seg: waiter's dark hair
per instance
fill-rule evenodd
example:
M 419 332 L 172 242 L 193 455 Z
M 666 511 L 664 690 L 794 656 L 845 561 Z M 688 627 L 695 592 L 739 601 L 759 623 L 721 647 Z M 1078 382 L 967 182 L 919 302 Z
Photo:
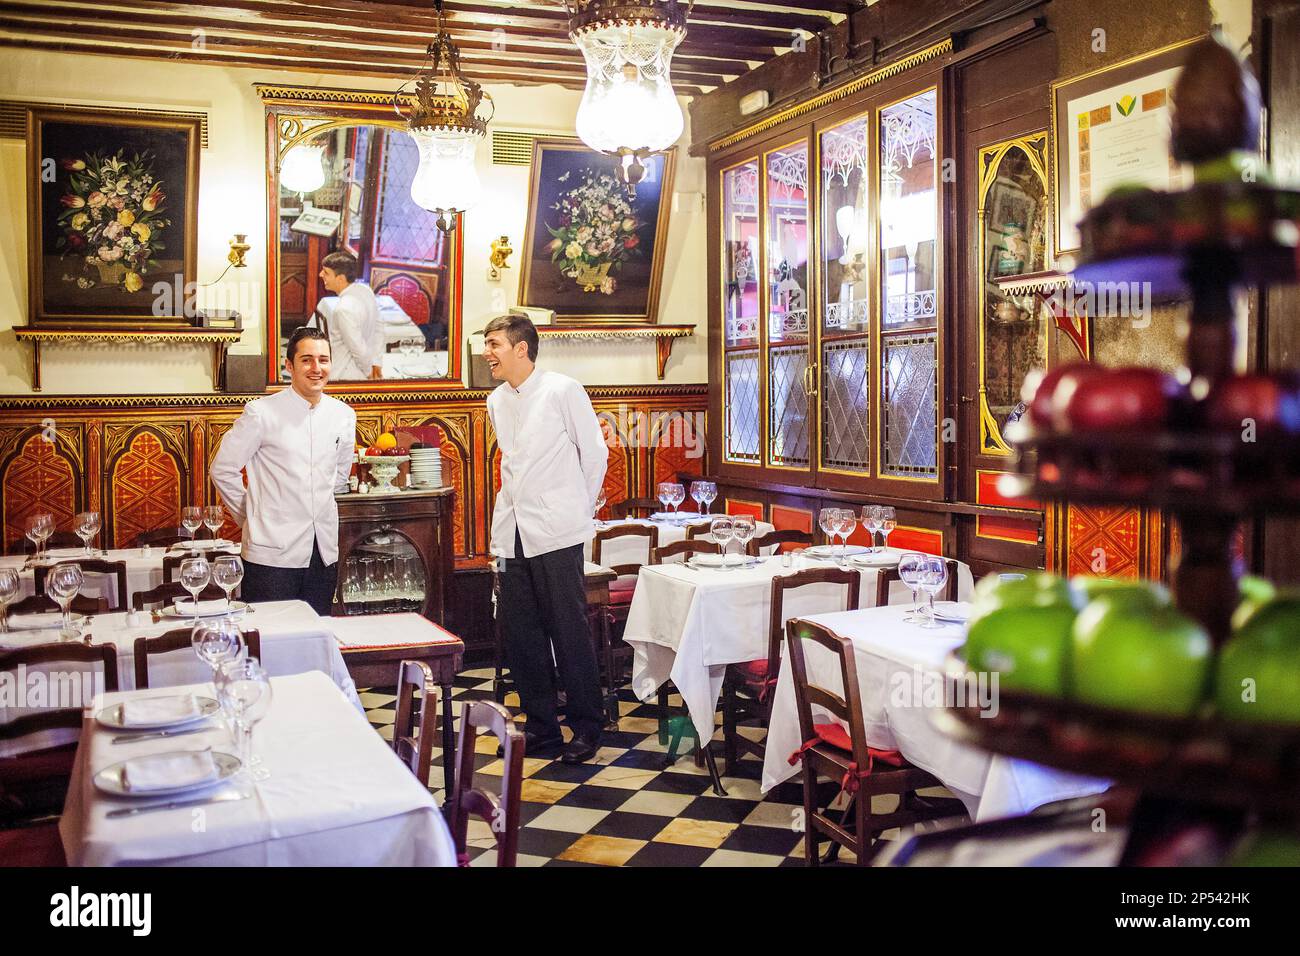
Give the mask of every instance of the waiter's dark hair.
M 337 274 L 346 277 L 349 282 L 356 281 L 358 274 L 358 264 L 356 258 L 345 252 L 331 252 L 321 260 L 322 267 L 327 267 Z
M 536 363 L 538 351 L 539 338 L 536 328 L 527 316 L 517 313 L 510 313 L 493 319 L 484 328 L 484 336 L 494 332 L 504 332 L 512 347 L 522 341 L 526 342 L 529 360 Z
M 304 326 L 295 330 L 289 338 L 286 350 L 287 359 L 291 364 L 295 357 L 297 343 L 306 339 L 321 340 L 329 344 L 329 337 L 327 333 L 320 329 L 313 326 Z

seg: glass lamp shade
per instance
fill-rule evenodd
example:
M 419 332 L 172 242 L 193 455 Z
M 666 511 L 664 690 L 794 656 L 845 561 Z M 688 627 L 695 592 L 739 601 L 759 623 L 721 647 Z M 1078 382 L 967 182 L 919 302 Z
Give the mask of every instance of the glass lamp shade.
M 461 212 L 475 205 L 480 197 L 481 187 L 476 167 L 476 152 L 480 136 L 470 131 L 438 129 L 434 130 L 412 130 L 411 134 L 419 147 L 419 166 L 412 181 L 411 194 L 413 201 L 422 208 L 438 213 Z
M 280 172 L 280 183 L 283 188 L 300 193 L 310 193 L 324 185 L 326 178 L 323 164 L 324 146 L 317 145 L 299 144 L 290 150 L 282 164 Z
M 576 119 L 577 134 L 590 148 L 607 153 L 646 151 L 657 152 L 672 146 L 683 133 L 683 114 L 672 87 L 670 75 L 671 57 L 683 34 L 667 28 L 646 25 L 640 26 L 612 26 L 578 34 L 573 39 L 584 55 L 588 77 Z

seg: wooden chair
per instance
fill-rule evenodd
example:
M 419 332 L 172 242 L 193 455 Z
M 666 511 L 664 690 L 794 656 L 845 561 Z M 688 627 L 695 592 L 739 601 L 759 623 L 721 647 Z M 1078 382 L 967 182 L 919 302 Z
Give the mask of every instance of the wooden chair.
M 631 498 L 612 503 L 609 507 L 612 515 L 615 519 L 621 519 L 629 517 L 645 517 L 663 510 L 663 504 L 655 498 L 642 497 L 640 498 Z M 646 515 L 638 515 L 637 512 L 646 512 Z
M 909 764 L 898 751 L 883 751 L 867 746 L 853 643 L 816 623 L 794 618 L 786 624 L 787 658 L 792 674 L 803 746 L 790 758 L 792 763 L 802 759 L 803 769 L 805 823 L 805 855 L 808 866 L 819 866 L 819 833 L 833 842 L 827 861 L 832 860 L 839 845 L 854 852 L 858 866 L 867 865 L 873 841 L 883 831 L 930 819 L 966 813 L 958 800 L 923 798 L 915 791 L 943 784 L 928 772 Z M 844 691 L 842 696 L 809 681 L 804 649 L 807 641 L 817 645 L 836 657 Z M 850 800 L 838 821 L 822 811 L 818 797 L 819 775 L 827 775 Z M 872 814 L 871 797 L 883 794 L 899 795 L 898 808 L 890 813 Z M 813 705 L 831 713 L 843 723 L 813 723 Z
M 45 542 L 45 550 L 65 548 L 84 548 L 85 542 L 73 532 L 55 530 Z M 14 552 L 30 555 L 35 553 L 36 545 L 28 538 L 24 536 L 18 542 L 20 549 Z
M 109 603 L 107 610 L 125 610 L 128 599 L 126 562 L 90 558 L 68 559 L 59 563 L 73 563 L 79 565 L 85 574 L 109 575 L 116 580 L 115 599 Z M 42 565 L 34 568 L 34 581 L 37 592 L 45 592 L 45 583 L 52 566 Z
M 179 572 L 181 564 L 186 560 L 199 555 L 188 553 L 177 553 L 175 554 L 164 554 L 163 559 L 163 579 L 164 583 L 179 582 Z M 202 555 L 211 563 L 215 556 L 211 551 Z M 225 552 L 216 552 L 220 554 Z
M 392 746 L 399 759 L 408 765 L 422 785 L 428 786 L 431 761 L 431 751 L 436 735 L 436 723 L 438 688 L 432 669 L 423 661 L 402 661 L 399 667 L 396 716 L 393 726 Z M 416 715 L 415 694 L 418 689 L 421 695 L 418 719 Z
M 73 743 L 0 758 L 0 826 L 11 826 L 61 812 L 72 770 L 77 744 Z M 117 654 L 114 644 L 88 646 L 82 643 L 56 642 L 0 652 L 0 674 L 48 664 L 99 664 L 103 673 L 102 687 L 108 693 L 119 688 Z M 81 707 L 62 709 L 48 709 L 24 715 L 0 726 L 0 743 L 19 739 L 38 732 L 57 729 L 81 729 L 84 715 Z M 0 861 L 6 855 L 0 848 Z
M 149 689 L 148 657 L 152 656 L 178 650 L 192 648 L 192 626 L 170 630 L 159 636 L 137 638 L 134 643 L 134 664 L 136 689 Z M 249 657 L 261 659 L 260 634 L 256 628 L 243 631 L 243 637 Z
M 140 548 L 146 545 L 157 547 L 169 547 L 174 544 L 191 540 L 191 536 L 186 528 L 177 526 L 160 528 L 138 534 L 134 542 L 134 547 Z M 212 538 L 214 534 L 202 525 L 193 537 L 197 540 L 207 540 Z
M 685 536 L 686 540 L 697 540 L 708 536 L 711 532 L 711 522 L 702 522 L 687 523 Z
M 899 575 L 897 566 L 882 568 L 879 572 L 877 579 L 876 606 L 884 606 L 891 603 L 889 599 L 892 582 L 901 580 Z M 943 590 L 936 599 L 946 601 L 956 601 L 958 592 L 958 582 L 959 562 L 953 559 L 946 559 L 947 570 L 948 574 L 947 581 Z
M 766 747 L 738 733 L 738 726 L 742 721 L 755 720 L 765 729 L 769 723 L 771 703 L 778 677 L 786 619 L 784 599 L 787 592 L 821 584 L 841 585 L 846 589 L 843 610 L 858 610 L 862 574 L 858 570 L 834 568 L 813 568 L 786 575 L 777 575 L 772 579 L 767 658 L 727 666 L 722 691 L 724 757 L 728 773 L 732 775 L 739 759 L 744 753 L 753 753 L 762 758 Z
M 134 592 L 131 599 L 132 609 L 139 611 L 153 605 L 169 606 L 177 599 L 189 599 L 192 595 L 178 582 L 166 581 L 151 589 Z M 225 592 L 217 585 L 209 583 L 199 595 L 200 600 L 213 600 L 225 597 Z
M 609 586 L 610 600 L 603 625 L 596 629 L 600 645 L 600 655 L 605 673 L 605 698 L 608 710 L 613 701 L 614 717 L 617 718 L 617 688 L 622 685 L 621 676 L 625 662 L 629 665 L 634 655 L 633 649 L 621 640 L 621 626 L 626 624 L 636 584 L 636 577 L 643 564 L 653 564 L 652 558 L 658 547 L 658 527 L 631 523 L 597 531 L 592 543 L 592 562 L 607 567 L 619 576 Z M 604 542 L 623 537 L 646 539 L 646 562 L 609 565 L 602 560 Z
M 522 786 L 525 737 L 504 706 L 490 701 L 477 701 L 465 705 L 462 713 L 456 763 L 455 789 L 448 797 L 449 819 L 459 866 L 469 866 L 467 846 L 469 819 L 476 816 L 488 823 L 497 843 L 497 867 L 514 867 L 516 863 L 519 828 L 519 807 Z M 473 787 L 475 753 L 479 730 L 487 729 L 498 738 L 503 749 L 503 770 L 500 796 Z
M 759 537 L 753 538 L 746 544 L 746 554 L 755 557 L 760 556 L 762 549 L 775 546 L 778 554 L 785 544 L 796 544 L 810 547 L 813 543 L 813 533 L 797 529 L 784 529 L 773 531 Z
M 664 564 L 666 558 L 672 558 L 683 555 L 682 561 L 688 561 L 690 557 L 696 554 L 721 554 L 721 547 L 715 542 L 689 538 L 653 549 L 651 564 L 656 565 Z
M 7 606 L 6 617 L 18 614 L 40 613 L 61 610 L 57 602 L 52 598 L 44 594 L 34 594 Z M 71 612 L 86 615 L 104 614 L 108 612 L 108 603 L 106 599 L 79 595 L 74 596 L 69 606 Z

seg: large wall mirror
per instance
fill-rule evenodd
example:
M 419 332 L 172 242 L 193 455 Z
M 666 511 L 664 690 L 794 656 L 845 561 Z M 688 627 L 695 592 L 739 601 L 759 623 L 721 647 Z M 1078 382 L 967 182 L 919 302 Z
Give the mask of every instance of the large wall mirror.
M 331 383 L 346 391 L 406 389 L 412 384 L 460 385 L 462 232 L 460 226 L 446 234 L 437 228 L 436 215 L 414 204 L 409 190 L 418 165 L 418 148 L 395 115 L 387 94 L 258 86 L 267 108 L 268 210 L 268 382 L 285 383 L 284 360 L 286 340 L 298 328 L 311 324 L 329 333 L 333 357 Z M 342 252 L 355 261 L 356 278 L 348 283 L 345 268 L 331 268 L 327 257 Z

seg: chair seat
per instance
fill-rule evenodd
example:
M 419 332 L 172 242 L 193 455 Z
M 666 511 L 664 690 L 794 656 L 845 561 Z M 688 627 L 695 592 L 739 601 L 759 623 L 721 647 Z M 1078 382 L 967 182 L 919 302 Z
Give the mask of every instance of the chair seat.
M 37 826 L 0 830 L 0 867 L 63 867 L 67 865 L 66 859 L 56 823 L 48 823 Z
M 617 582 L 611 584 L 609 589 L 610 605 L 629 605 L 632 601 L 636 584 L 634 580 L 624 585 Z
M 870 777 L 874 772 L 887 773 L 892 771 L 876 771 L 875 763 L 880 762 L 901 770 L 915 770 L 898 750 L 883 750 L 867 746 L 868 767 L 861 771 L 852 759 L 852 741 L 847 731 L 837 723 L 814 724 L 815 737 L 802 745 L 790 758 L 789 762 L 794 765 L 808 751 L 837 766 L 843 773 L 841 788 L 850 793 L 857 792 L 862 780 Z
M 762 659 L 739 663 L 734 665 L 743 678 L 749 683 L 763 684 L 768 675 L 768 659 Z
M 70 777 L 78 744 L 74 743 L 23 754 L 15 757 L 0 758 L 0 791 L 11 785 L 38 783 L 53 778 Z

